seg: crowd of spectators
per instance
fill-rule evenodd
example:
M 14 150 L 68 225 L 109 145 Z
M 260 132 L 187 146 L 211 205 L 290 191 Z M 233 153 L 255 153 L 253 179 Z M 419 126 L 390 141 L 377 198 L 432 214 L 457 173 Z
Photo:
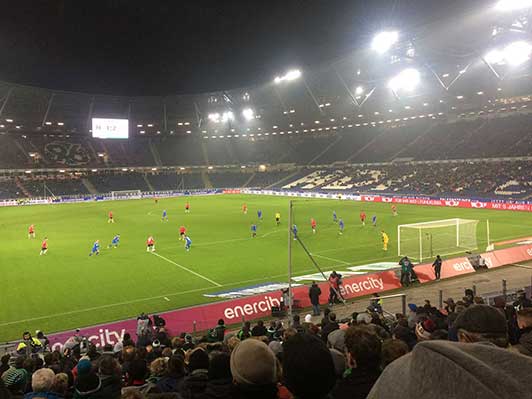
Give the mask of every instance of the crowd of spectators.
M 63 350 L 47 351 L 47 339 L 41 332 L 36 339 L 26 332 L 15 354 L 2 356 L 0 367 L 0 398 L 108 398 L 295 399 L 420 398 L 529 398 L 532 390 L 532 303 L 522 291 L 515 303 L 507 305 L 503 297 L 496 298 L 494 306 L 487 305 L 469 289 L 464 296 L 460 301 L 446 300 L 444 309 L 437 309 L 427 300 L 423 305 L 409 304 L 407 314 L 390 315 L 382 310 L 383 304 L 378 296 L 373 297 L 367 311 L 353 314 L 342 321 L 327 307 L 320 322 L 307 315 L 302 323 L 299 315 L 295 315 L 289 326 L 275 319 L 266 326 L 261 319 L 253 326 L 247 321 L 238 331 L 228 332 L 222 320 L 203 337 L 196 339 L 186 333 L 173 337 L 168 334 L 163 318 L 139 316 L 135 341 L 127 332 L 121 342 L 98 349 L 81 336 L 75 334 L 65 345 Z
M 426 163 L 392 163 L 384 165 L 368 165 L 338 169 L 308 170 L 309 180 L 301 180 L 297 186 L 288 182 L 283 183 L 287 188 L 304 190 L 309 189 L 317 189 L 325 191 L 356 192 L 372 192 L 463 197 L 522 199 L 532 195 L 532 163 L 528 161 L 509 161 L 485 162 Z M 309 184 L 319 179 L 319 184 Z M 302 178 L 297 176 L 292 182 Z

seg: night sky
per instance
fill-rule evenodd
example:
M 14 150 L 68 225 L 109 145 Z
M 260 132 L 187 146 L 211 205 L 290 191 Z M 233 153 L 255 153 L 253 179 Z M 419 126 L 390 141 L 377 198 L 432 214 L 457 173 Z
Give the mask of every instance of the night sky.
M 465 0 L 257 0 L 240 1 L 220 0 L 173 1 L 159 0 L 111 0 L 107 1 L 87 0 L 76 1 L 2 0 L 0 10 L 0 80 L 58 89 L 127 95 L 157 95 L 204 92 L 263 83 L 292 66 L 307 68 L 327 63 L 367 44 L 375 32 L 391 24 L 402 29 L 413 29 L 436 20 L 451 12 L 455 12 Z

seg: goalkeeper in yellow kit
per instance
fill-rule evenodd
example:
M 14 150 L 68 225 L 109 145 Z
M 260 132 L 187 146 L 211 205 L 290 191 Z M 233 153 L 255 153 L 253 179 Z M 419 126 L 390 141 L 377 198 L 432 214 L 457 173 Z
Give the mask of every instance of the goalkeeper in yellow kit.
M 387 251 L 388 247 L 389 238 L 387 234 L 382 230 L 381 233 L 383 245 L 383 250 L 386 251 Z

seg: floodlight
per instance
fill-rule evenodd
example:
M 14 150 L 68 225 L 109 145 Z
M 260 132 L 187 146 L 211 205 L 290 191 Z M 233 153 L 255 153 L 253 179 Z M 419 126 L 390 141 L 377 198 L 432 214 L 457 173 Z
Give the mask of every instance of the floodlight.
M 297 79 L 300 77 L 301 77 L 301 71 L 299 70 L 292 70 L 288 72 L 287 73 L 285 76 L 285 80 L 289 81 Z
M 301 77 L 302 73 L 301 71 L 296 69 L 297 70 L 291 70 L 287 72 L 284 76 L 277 76 L 274 80 L 274 84 L 278 84 L 284 81 L 290 81 L 295 80 Z
M 360 95 L 364 93 L 364 88 L 361 86 L 357 86 L 359 87 L 356 87 L 355 91 L 355 95 Z
M 234 120 L 234 116 L 233 112 L 229 111 L 222 113 L 222 122 L 232 121 Z
M 513 66 L 517 66 L 522 64 L 529 60 L 532 52 L 532 45 L 524 41 L 517 41 L 510 44 L 504 48 L 504 55 L 506 60 L 509 64 Z
M 503 51 L 496 49 L 494 49 L 487 53 L 484 57 L 485 61 L 489 63 L 494 65 L 497 64 L 503 64 L 505 59 L 505 57 Z
M 251 108 L 247 108 L 242 111 L 242 113 L 243 117 L 248 121 L 252 120 L 254 117 L 254 112 Z
M 384 54 L 398 41 L 399 35 L 397 31 L 384 31 L 377 34 L 372 41 L 371 47 L 375 51 L 380 54 Z
M 388 84 L 388 87 L 395 92 L 401 90 L 412 91 L 420 82 L 420 75 L 419 71 L 413 68 L 407 68 L 402 71 L 397 75 L 390 80 Z
M 208 115 L 208 119 L 213 122 L 216 123 L 218 123 L 220 119 L 220 114 L 218 113 L 211 113 L 209 114 Z
M 530 43 L 523 41 L 517 41 L 509 44 L 501 50 L 502 49 L 493 49 L 484 56 L 485 61 L 493 65 L 501 65 L 508 64 L 512 66 L 518 66 L 524 63 L 530 59 L 532 52 L 532 46 Z
M 495 5 L 495 9 L 501 11 L 510 11 L 523 9 L 530 8 L 532 7 L 532 0 L 501 0 Z

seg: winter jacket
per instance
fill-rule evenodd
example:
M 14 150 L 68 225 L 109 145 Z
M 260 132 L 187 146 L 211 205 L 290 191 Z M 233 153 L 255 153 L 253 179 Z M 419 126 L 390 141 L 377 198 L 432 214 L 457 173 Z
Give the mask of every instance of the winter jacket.
M 60 396 L 56 393 L 50 392 L 31 392 L 24 395 L 24 399 L 40 398 L 45 399 L 62 399 L 62 396 Z
M 309 292 L 309 297 L 312 305 L 318 305 L 320 304 L 320 300 L 321 290 L 318 285 L 314 284 L 310 287 Z
M 526 329 L 522 331 L 521 336 L 519 339 L 519 343 L 513 347 L 516 349 L 523 355 L 532 356 L 532 327 Z
M 230 399 L 232 398 L 234 386 L 231 379 L 217 379 L 215 380 L 210 380 L 207 384 L 205 391 L 200 395 L 199 394 L 198 399 Z
M 339 380 L 331 392 L 332 399 L 365 399 L 380 375 L 380 369 L 373 369 L 355 368 L 353 369 L 348 369 L 345 373 L 343 378 Z
M 199 369 L 195 370 L 189 375 L 185 377 L 182 388 L 181 393 L 184 399 L 191 399 L 198 398 L 202 394 L 203 394 L 207 386 L 208 380 L 208 370 L 204 369 Z

